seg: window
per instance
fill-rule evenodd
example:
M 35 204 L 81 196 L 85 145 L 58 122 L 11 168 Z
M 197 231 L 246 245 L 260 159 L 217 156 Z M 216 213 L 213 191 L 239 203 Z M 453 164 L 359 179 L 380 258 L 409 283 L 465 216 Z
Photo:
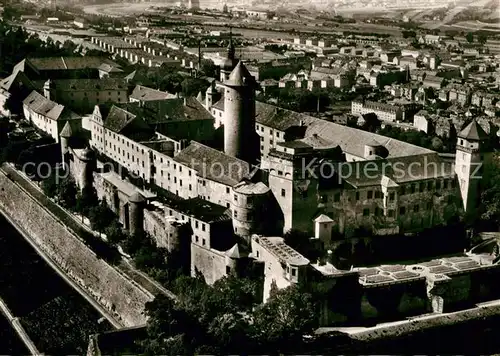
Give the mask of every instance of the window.
M 261 126 L 260 128 L 261 132 L 264 132 L 264 127 Z
M 268 141 L 270 142 L 270 145 L 273 145 L 273 140 Z
M 206 240 L 204 237 L 202 240 L 202 245 L 205 246 L 206 244 Z
M 375 199 L 379 199 L 382 198 L 382 192 L 380 191 L 375 191 Z
M 427 184 L 427 190 L 430 191 L 433 189 L 433 183 L 432 181 L 428 181 Z
M 276 132 L 276 137 L 279 138 L 280 137 L 280 133 L 278 132 Z
M 226 274 L 230 274 L 231 270 L 230 266 L 226 266 Z
M 444 180 L 443 183 L 443 189 L 448 189 L 448 180 Z
M 451 182 L 451 188 L 455 188 L 456 182 L 455 184 L 455 180 L 452 179 Z
M 369 216 L 370 212 L 370 209 L 369 208 L 365 208 L 364 210 L 363 208 L 363 216 Z
M 340 193 L 336 193 L 334 196 L 334 200 L 335 202 L 339 202 L 340 200 L 341 195 Z
M 229 194 L 230 192 L 230 188 L 228 187 L 226 187 L 226 194 Z
M 401 195 L 405 195 L 405 188 L 406 187 L 402 186 L 400 192 Z
M 234 195 L 234 201 L 237 202 L 238 201 L 238 197 L 235 193 Z
M 182 187 L 182 180 L 179 180 L 180 187 Z
M 394 218 L 394 210 L 390 209 L 389 211 L 388 209 L 388 216 L 392 218 L 393 216 Z
M 419 190 L 420 192 L 424 192 L 425 190 L 425 183 L 423 182 L 422 181 L 419 185 Z
M 237 211 L 234 211 L 234 218 L 237 218 L 238 216 Z
M 360 196 L 359 192 L 356 192 L 356 201 L 359 201 L 360 197 Z
M 389 201 L 394 201 L 395 199 L 395 192 L 390 192 L 389 197 Z
M 262 135 L 260 138 L 261 143 L 262 142 L 264 141 L 264 137 Z
M 177 183 L 177 177 L 174 177 L 174 183 Z
M 401 215 L 401 216 L 405 215 L 406 210 L 405 207 L 400 207 L 399 211 L 399 215 Z
M 193 185 L 189 184 L 189 191 L 192 191 L 192 186 Z
M 367 199 L 372 199 L 373 197 L 373 190 L 372 192 L 371 190 L 367 192 Z
M 415 206 L 414 204 L 413 210 L 415 213 L 419 212 L 419 206 L 417 203 Z
M 206 224 L 202 223 L 202 231 L 205 231 L 205 225 Z
M 279 170 L 278 171 L 278 175 L 282 176 L 283 174 L 283 172 Z
M 440 190 L 441 188 L 441 181 L 437 180 L 439 181 L 436 181 L 436 190 Z
M 199 240 L 199 238 L 196 234 L 195 236 L 195 240 L 198 244 Z
M 410 187 L 411 191 L 412 194 L 415 193 L 415 184 L 411 184 L 411 189 Z
M 297 274 L 297 269 L 296 268 L 292 268 L 291 271 L 292 278 L 293 276 L 294 278 Z
M 285 197 L 286 193 L 285 189 L 281 189 L 281 196 L 284 197 Z
M 179 172 L 182 172 L 182 166 L 179 166 Z

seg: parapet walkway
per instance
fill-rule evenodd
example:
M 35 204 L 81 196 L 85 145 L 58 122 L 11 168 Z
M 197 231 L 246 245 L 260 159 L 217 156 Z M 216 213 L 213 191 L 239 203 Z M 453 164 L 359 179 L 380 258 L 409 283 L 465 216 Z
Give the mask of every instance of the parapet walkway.
M 94 240 L 96 237 L 89 227 L 77 219 L 74 215 L 58 205 L 45 195 L 37 185 L 15 169 L 9 165 L 5 164 L 0 167 L 0 170 L 9 175 L 11 179 L 25 190 L 34 198 L 58 218 L 71 230 L 85 242 L 85 240 Z M 122 257 L 120 264 L 113 266 L 129 279 L 153 295 L 163 294 L 176 300 L 176 296 L 148 276 L 131 265 L 129 261 Z

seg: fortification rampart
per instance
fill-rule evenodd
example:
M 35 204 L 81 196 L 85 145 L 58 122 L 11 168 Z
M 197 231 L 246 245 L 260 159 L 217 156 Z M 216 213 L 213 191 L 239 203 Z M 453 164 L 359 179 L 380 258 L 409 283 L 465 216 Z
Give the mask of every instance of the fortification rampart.
M 153 299 L 153 296 L 133 283 L 112 266 L 100 259 L 63 224 L 25 191 L 7 177 L 4 173 L 0 172 L 0 208 L 12 221 L 25 230 L 35 244 L 73 281 L 77 284 L 103 308 L 118 319 L 122 325 L 127 327 L 142 325 L 146 323 L 146 317 L 143 312 L 145 303 Z

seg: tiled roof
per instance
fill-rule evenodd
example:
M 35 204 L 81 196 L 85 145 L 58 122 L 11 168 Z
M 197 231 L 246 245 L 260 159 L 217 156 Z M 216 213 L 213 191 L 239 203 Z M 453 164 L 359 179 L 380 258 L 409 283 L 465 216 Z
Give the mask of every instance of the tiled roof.
M 69 91 L 86 91 L 90 90 L 93 91 L 97 90 L 104 91 L 127 90 L 127 84 L 125 80 L 120 78 L 104 78 L 102 79 L 70 79 L 54 80 L 52 81 L 53 85 L 56 90 Z
M 110 110 L 104 122 L 104 126 L 109 129 L 119 134 L 128 124 L 134 120 L 137 116 L 126 110 L 118 106 L 113 105 Z
M 199 198 L 193 198 L 191 199 L 173 200 L 165 204 L 167 206 L 183 214 L 208 223 L 220 221 L 226 221 L 231 220 L 232 217 L 230 209 Z
M 103 63 L 107 63 L 118 67 L 118 65 L 112 61 L 106 58 L 100 57 L 49 57 L 45 58 L 31 58 L 27 60 L 38 70 L 63 70 L 67 69 L 69 70 L 89 68 L 98 69 Z
M 458 135 L 459 137 L 471 140 L 484 140 L 488 138 L 488 136 L 486 133 L 482 128 L 477 122 L 476 120 L 472 120 L 472 122 L 467 125 Z
M 80 117 L 78 115 L 65 108 L 64 106 L 49 100 L 42 95 L 35 91 L 33 91 L 23 102 L 23 104 L 36 113 L 37 113 L 52 120 L 56 120 L 65 119 L 69 120 L 73 119 L 77 119 Z
M 200 178 L 204 178 L 218 182 L 226 185 L 233 186 L 240 182 L 242 179 L 248 175 L 250 171 L 250 167 L 248 163 L 226 154 L 222 152 L 204 145 L 195 141 L 191 141 L 190 145 L 176 155 L 174 160 L 191 168 L 197 171 Z
M 35 89 L 35 84 L 28 78 L 24 72 L 20 71 L 14 71 L 11 75 L 0 81 L 0 88 L 6 90 L 6 91 L 10 91 L 14 83 L 19 82 L 28 87 L 32 89 Z
M 225 103 L 224 96 L 222 96 L 222 98 L 216 102 L 216 103 L 212 105 L 212 108 L 218 109 L 219 110 L 224 111 L 225 107 Z
M 355 187 L 368 186 L 374 186 L 384 184 L 390 186 L 411 182 L 437 178 L 450 178 L 454 177 L 454 172 L 452 164 L 441 159 L 438 153 L 433 153 L 399 157 L 384 160 L 384 159 L 375 160 L 339 163 L 335 169 L 341 172 L 341 176 L 344 181 Z M 333 179 L 339 179 L 337 175 Z
M 154 89 L 144 86 L 137 84 L 129 98 L 142 101 L 163 100 L 176 98 L 177 97 L 173 94 Z

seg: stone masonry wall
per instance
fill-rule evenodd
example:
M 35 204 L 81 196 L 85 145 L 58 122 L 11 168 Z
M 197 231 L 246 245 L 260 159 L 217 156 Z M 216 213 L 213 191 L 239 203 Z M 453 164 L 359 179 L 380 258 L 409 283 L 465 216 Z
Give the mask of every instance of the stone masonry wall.
M 126 327 L 142 325 L 146 322 L 146 317 L 143 313 L 145 303 L 153 299 L 153 296 L 138 287 L 124 277 L 121 273 L 101 259 L 100 259 L 69 230 L 26 192 L 7 178 L 4 174 L 0 172 L 0 208 L 7 213 L 12 220 L 22 228 L 45 253 L 52 260 L 74 281 L 79 285 L 103 307 L 116 317 Z

